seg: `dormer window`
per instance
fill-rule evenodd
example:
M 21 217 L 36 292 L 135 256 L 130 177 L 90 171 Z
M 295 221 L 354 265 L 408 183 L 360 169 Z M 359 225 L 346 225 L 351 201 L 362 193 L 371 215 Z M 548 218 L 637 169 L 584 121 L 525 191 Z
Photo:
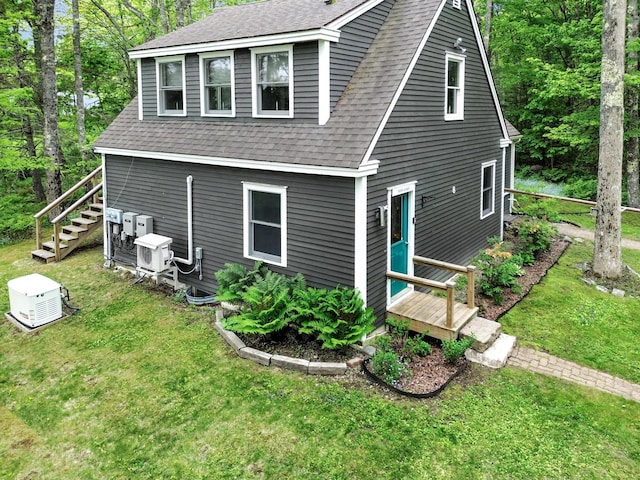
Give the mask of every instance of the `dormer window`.
M 234 69 L 233 52 L 218 52 L 214 53 L 200 54 L 201 90 L 201 114 L 204 116 L 224 116 L 231 117 L 235 115 Z
M 252 49 L 253 116 L 270 118 L 293 117 L 293 47 L 289 45 L 276 47 Z
M 186 115 L 185 101 L 185 90 L 184 86 L 185 82 L 184 73 L 184 57 L 169 57 L 156 59 L 156 70 L 158 101 L 158 115 Z

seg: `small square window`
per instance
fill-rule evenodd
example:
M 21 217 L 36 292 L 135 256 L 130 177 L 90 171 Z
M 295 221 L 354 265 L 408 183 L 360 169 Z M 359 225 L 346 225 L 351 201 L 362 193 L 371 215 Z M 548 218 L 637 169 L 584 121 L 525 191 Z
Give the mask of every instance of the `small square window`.
M 461 0 L 452 0 L 452 2 L 453 8 L 460 9 L 461 9 Z
M 267 262 L 286 267 L 286 187 L 253 184 L 244 183 L 244 255 L 249 258 L 263 260 Z
M 276 50 L 252 49 L 253 104 L 253 116 L 258 117 L 293 117 L 292 103 L 293 99 L 293 48 L 290 46 Z
M 170 57 L 172 58 L 156 59 L 157 70 L 158 98 L 158 115 L 183 115 L 186 113 L 185 109 L 184 68 L 184 59 L 181 57 Z
M 495 174 L 496 162 L 492 161 L 482 165 L 481 194 L 481 218 L 484 218 L 494 213 L 495 197 Z
M 445 82 L 446 86 L 445 109 L 445 120 L 462 120 L 464 117 L 464 73 L 465 59 L 464 57 L 451 54 L 447 54 L 446 59 L 446 75 Z
M 202 54 L 200 66 L 201 70 L 201 114 L 204 116 L 235 116 L 234 69 L 233 52 L 224 53 L 218 52 L 215 54 Z

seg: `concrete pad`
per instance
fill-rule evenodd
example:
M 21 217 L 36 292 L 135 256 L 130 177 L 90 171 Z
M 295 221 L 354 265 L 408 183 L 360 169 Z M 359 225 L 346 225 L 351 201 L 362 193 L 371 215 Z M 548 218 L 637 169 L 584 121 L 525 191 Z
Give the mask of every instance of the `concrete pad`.
M 497 369 L 504 367 L 516 343 L 516 337 L 504 334 L 500 334 L 500 335 L 490 348 L 483 352 L 478 352 L 472 349 L 468 349 L 465 354 L 466 358 L 470 361 L 481 364 L 488 367 Z
M 474 335 L 477 341 L 470 347 L 479 352 L 484 352 L 491 346 L 501 333 L 501 325 L 497 322 L 480 317 L 475 317 L 461 329 L 460 334 L 463 337 L 470 337 Z
M 215 324 L 216 329 L 227 343 L 238 353 L 242 349 L 247 346 L 239 339 L 235 333 L 227 330 L 223 327 L 221 323 L 217 321 Z
M 282 368 L 299 371 L 307 373 L 310 362 L 307 360 L 280 355 L 273 355 L 271 358 L 271 365 L 277 366 Z
M 310 362 L 308 372 L 309 374 L 328 375 L 342 375 L 347 371 L 347 367 L 346 363 L 328 362 Z
M 249 347 L 238 350 L 238 355 L 242 358 L 248 359 L 260 364 L 267 366 L 269 366 L 271 361 L 272 355 L 268 353 Z

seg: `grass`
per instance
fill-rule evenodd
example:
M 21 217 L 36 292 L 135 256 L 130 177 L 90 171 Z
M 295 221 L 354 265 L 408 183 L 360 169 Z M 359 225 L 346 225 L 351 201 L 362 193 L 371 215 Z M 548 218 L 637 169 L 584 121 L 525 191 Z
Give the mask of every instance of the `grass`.
M 0 281 L 37 271 L 67 286 L 80 313 L 30 336 L 19 332 L 9 322 L 0 322 L 0 478 L 144 478 L 287 479 L 576 478 L 587 479 L 640 477 L 640 404 L 517 369 L 489 370 L 475 367 L 436 400 L 412 401 L 380 393 L 377 389 L 348 378 L 337 380 L 269 369 L 238 358 L 210 326 L 210 316 L 203 310 L 179 306 L 166 295 L 101 268 L 101 249 L 84 250 L 59 264 L 39 265 L 28 259 L 30 244 L 22 243 L 0 248 Z M 8 310 L 7 288 L 0 289 L 0 302 Z

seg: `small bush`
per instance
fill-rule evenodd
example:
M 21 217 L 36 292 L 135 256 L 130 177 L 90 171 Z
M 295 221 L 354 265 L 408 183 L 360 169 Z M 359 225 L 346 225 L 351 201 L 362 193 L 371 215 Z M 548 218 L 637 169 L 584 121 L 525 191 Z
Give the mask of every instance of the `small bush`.
M 561 221 L 561 217 L 558 211 L 558 201 L 551 199 L 546 199 L 542 200 L 537 200 L 529 203 L 520 208 L 520 212 L 527 216 L 557 223 Z
M 478 287 L 481 293 L 491 298 L 497 304 L 501 304 L 503 300 L 503 289 L 517 287 L 517 277 L 524 275 L 520 257 L 514 258 L 512 254 L 504 249 L 502 243 L 495 243 L 492 248 L 488 248 L 480 252 L 474 263 L 481 271 L 479 276 Z
M 392 347 L 406 360 L 410 361 L 417 356 L 428 356 L 431 352 L 431 346 L 426 340 L 426 334 L 410 336 L 409 329 L 410 321 L 392 318 L 388 318 L 386 321 L 389 328 L 389 340 Z
M 372 358 L 371 363 L 373 372 L 387 383 L 395 386 L 401 377 L 409 375 L 410 373 L 406 365 L 395 352 L 388 350 L 384 350 L 378 349 Z
M 218 300 L 228 302 L 239 302 L 249 286 L 254 284 L 266 275 L 269 270 L 267 266 L 261 261 L 257 261 L 254 265 L 253 269 L 249 270 L 243 265 L 232 263 L 225 264 L 225 269 L 220 270 L 215 273 L 216 280 L 218 284 L 218 288 L 216 294 Z
M 565 196 L 584 200 L 595 201 L 597 196 L 597 179 L 572 179 L 564 188 L 563 193 Z
M 442 352 L 448 362 L 454 363 L 460 358 L 462 357 L 467 349 L 472 346 L 475 341 L 475 336 L 465 338 L 461 338 L 457 340 L 442 340 Z
M 517 225 L 517 234 L 520 240 L 519 247 L 521 253 L 531 254 L 535 257 L 542 253 L 550 250 L 552 244 L 553 236 L 557 234 L 557 230 L 546 222 L 539 220 L 529 219 Z

